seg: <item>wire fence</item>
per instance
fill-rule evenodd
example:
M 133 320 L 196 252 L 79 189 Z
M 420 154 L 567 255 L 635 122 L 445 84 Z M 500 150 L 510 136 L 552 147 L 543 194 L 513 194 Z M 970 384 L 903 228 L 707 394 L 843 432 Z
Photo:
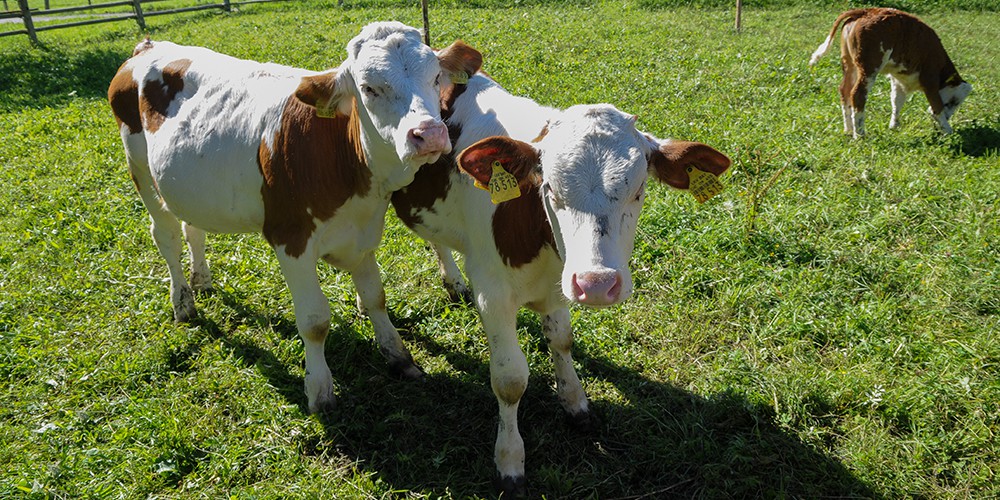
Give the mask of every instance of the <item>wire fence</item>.
M 170 0 L 122 0 L 100 3 L 91 3 L 91 0 L 87 0 L 87 5 L 81 5 L 57 8 L 50 8 L 49 0 L 45 0 L 45 9 L 30 8 L 27 0 L 16 0 L 17 9 L 12 10 L 7 0 L 3 0 L 4 11 L 0 13 L 0 21 L 8 19 L 20 18 L 24 28 L 0 32 L 0 36 L 27 35 L 34 44 L 39 43 L 37 32 L 94 24 L 127 20 L 134 20 L 142 30 L 146 29 L 146 18 L 161 15 L 212 9 L 218 9 L 228 12 L 236 5 L 284 1 L 289 0 L 246 0 L 236 1 L 224 0 L 220 3 L 205 4 L 182 7 L 152 10 L 143 7 L 152 4 Z M 66 16 L 71 19 L 77 16 L 84 18 L 55 24 L 46 24 L 42 26 L 35 26 L 35 20 L 62 20 Z M 107 13 L 108 9 L 114 9 L 128 6 L 129 10 Z M 99 14 L 93 11 L 104 11 Z

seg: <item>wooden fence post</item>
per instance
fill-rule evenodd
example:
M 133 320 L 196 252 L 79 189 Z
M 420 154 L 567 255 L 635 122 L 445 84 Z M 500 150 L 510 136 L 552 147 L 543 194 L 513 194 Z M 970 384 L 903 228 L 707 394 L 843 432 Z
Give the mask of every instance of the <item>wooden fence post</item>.
M 33 44 L 38 44 L 38 40 L 31 17 L 31 15 L 27 0 L 18 0 L 22 15 L 24 25 Z
M 141 0 L 133 0 L 133 8 L 136 16 L 136 20 L 141 30 L 146 30 L 146 26 L 145 24 L 141 6 Z
M 740 33 L 741 30 L 741 26 L 742 4 L 742 0 L 736 0 L 736 7 L 735 30 Z
M 227 12 L 231 12 L 231 7 L 230 0 L 223 0 L 224 10 Z
M 429 28 L 428 7 L 428 0 L 421 0 L 422 8 L 422 12 L 424 32 L 425 44 L 430 47 L 430 32 Z

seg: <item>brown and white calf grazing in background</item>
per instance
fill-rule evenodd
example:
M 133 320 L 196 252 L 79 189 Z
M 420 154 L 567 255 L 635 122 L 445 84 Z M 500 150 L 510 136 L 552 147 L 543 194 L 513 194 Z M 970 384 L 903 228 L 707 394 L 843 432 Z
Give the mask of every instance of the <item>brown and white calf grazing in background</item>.
M 131 177 L 152 220 L 152 237 L 165 260 L 170 274 L 170 293 L 175 321 L 187 321 L 196 315 L 192 289 L 210 288 L 211 278 L 205 258 L 205 231 L 222 233 L 261 232 L 274 249 L 293 299 L 297 328 L 305 347 L 305 390 L 310 411 L 324 410 L 334 404 L 333 383 L 323 350 L 330 322 L 330 306 L 319 285 L 316 266 L 319 259 L 350 272 L 361 302 L 371 318 L 380 348 L 393 370 L 408 378 L 422 375 L 387 316 L 378 268 L 372 254 L 380 242 L 390 194 L 411 182 L 419 167 L 451 151 L 446 126 L 440 119 L 439 60 L 422 42 L 419 31 L 398 23 L 375 23 L 364 28 L 347 46 L 347 58 L 337 68 L 320 72 L 237 59 L 204 49 L 146 40 L 121 67 L 109 87 L 109 100 L 119 125 Z M 183 229 L 191 252 L 191 285 L 186 284 L 181 261 Z M 464 45 L 461 50 L 479 54 Z
M 454 164 L 446 155 L 417 173 L 412 184 L 391 196 L 394 209 L 407 226 L 434 245 L 447 286 L 455 297 L 468 291 L 449 249 L 461 251 L 490 349 L 491 384 L 499 405 L 500 416 L 495 452 L 499 486 L 510 494 L 525 489 L 524 445 L 518 429 L 517 407 L 528 382 L 528 362 L 517 340 L 516 320 L 519 307 L 526 306 L 539 313 L 553 363 L 559 400 L 572 420 L 583 425 L 590 419 L 589 403 L 574 367 L 571 352 L 573 338 L 567 301 L 598 307 L 620 303 L 634 290 L 628 265 L 649 177 L 679 189 L 688 188 L 690 168 L 721 175 L 731 163 L 727 157 L 705 144 L 657 139 L 636 129 L 636 118 L 607 105 L 575 106 L 563 111 L 541 106 L 532 100 L 511 95 L 479 71 L 480 59 L 451 56 L 459 42 L 440 54 L 443 67 L 442 108 L 456 152 L 464 149 Z M 490 193 L 473 185 L 498 184 L 495 175 L 513 179 L 493 189 L 509 188 L 514 198 L 494 205 Z
M 898 128 L 901 109 L 909 94 L 922 89 L 930 105 L 928 111 L 944 134 L 952 131 L 949 120 L 971 91 L 971 85 L 962 79 L 945 50 L 937 34 L 917 17 L 895 9 L 879 8 L 849 10 L 836 19 L 829 35 L 813 54 L 809 65 L 815 64 L 828 50 L 842 22 L 841 57 L 843 77 L 840 89 L 845 132 L 857 138 L 865 134 L 864 117 L 867 95 L 877 75 L 885 72 L 891 81 L 892 113 L 890 128 Z

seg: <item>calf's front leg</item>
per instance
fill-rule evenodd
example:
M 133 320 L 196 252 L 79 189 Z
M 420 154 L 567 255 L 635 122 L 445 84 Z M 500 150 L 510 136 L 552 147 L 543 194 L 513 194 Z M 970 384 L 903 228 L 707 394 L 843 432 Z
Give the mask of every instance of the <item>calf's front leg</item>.
M 498 473 L 496 486 L 507 495 L 523 495 L 526 489 L 524 462 L 525 455 L 524 444 L 518 429 L 517 414 L 520 400 L 526 389 L 529 371 L 526 358 L 518 343 L 516 331 L 516 318 L 517 306 L 510 300 L 497 297 L 490 297 L 480 293 L 477 297 L 478 307 L 490 349 L 490 365 L 491 385 L 499 406 L 499 420 L 494 459 Z
M 332 375 L 325 358 L 325 342 L 329 329 L 331 315 L 328 300 L 321 290 L 316 268 L 316 260 L 303 255 L 298 258 L 289 256 L 281 246 L 275 249 L 284 278 L 292 296 L 297 330 L 303 342 L 305 357 L 305 389 L 310 413 L 326 412 L 335 408 L 335 397 L 333 391 Z
M 202 230 L 184 222 L 183 227 L 185 238 L 188 242 L 190 262 L 190 285 L 193 290 L 200 292 L 208 292 L 212 290 L 212 279 L 210 269 L 206 257 L 206 233 Z
M 556 380 L 558 397 L 573 427 L 582 430 L 588 430 L 591 424 L 591 416 L 586 395 L 574 366 L 571 352 L 573 339 L 570 313 L 566 307 L 560 307 L 554 311 L 544 315 L 542 321 L 543 333 L 547 339 L 551 359 L 553 363 Z

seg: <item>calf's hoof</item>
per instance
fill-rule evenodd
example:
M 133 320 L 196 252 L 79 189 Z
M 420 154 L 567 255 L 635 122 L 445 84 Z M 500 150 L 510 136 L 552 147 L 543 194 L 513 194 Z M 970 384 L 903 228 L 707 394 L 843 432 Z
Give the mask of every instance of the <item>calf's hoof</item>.
M 450 283 L 446 281 L 443 284 L 449 296 L 449 300 L 453 303 L 462 303 L 472 305 L 475 303 L 471 289 L 463 283 Z
M 194 300 L 194 295 L 191 288 L 186 286 L 181 289 L 179 304 L 174 306 L 173 313 L 175 323 L 191 323 L 197 316 L 197 312 Z
M 421 380 L 425 375 L 424 370 L 420 367 L 411 359 L 406 359 L 404 360 L 393 360 L 389 361 L 389 371 L 392 376 L 404 380 Z
M 208 294 L 214 291 L 211 275 L 210 274 L 196 273 L 192 273 L 190 280 L 190 285 L 196 294 Z
M 332 413 L 336 408 L 336 398 L 331 394 L 328 396 L 317 400 L 317 401 L 309 403 L 309 410 L 310 414 L 323 415 Z
M 599 423 L 599 419 L 594 414 L 592 410 L 588 410 L 577 413 L 567 414 L 567 421 L 569 425 L 575 432 L 587 434 L 594 432 Z
M 494 478 L 494 487 L 498 492 L 500 498 L 508 499 L 511 498 L 523 498 L 527 496 L 527 484 L 525 476 L 512 477 L 508 476 Z

